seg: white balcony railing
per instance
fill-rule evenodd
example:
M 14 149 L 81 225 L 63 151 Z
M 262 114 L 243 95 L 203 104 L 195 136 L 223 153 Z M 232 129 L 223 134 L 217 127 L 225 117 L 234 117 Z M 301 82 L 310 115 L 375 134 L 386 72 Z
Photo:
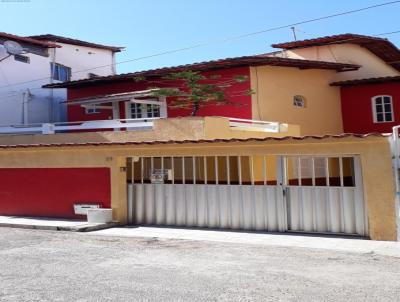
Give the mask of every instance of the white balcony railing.
M 0 134 L 53 134 L 59 132 L 63 132 L 93 130 L 118 130 L 122 129 L 131 130 L 140 130 L 151 129 L 153 126 L 153 121 L 160 118 L 145 118 L 141 119 L 125 119 L 103 120 L 84 121 L 72 122 L 49 123 L 37 124 L 12 125 L 0 126 Z
M 274 133 L 278 133 L 282 131 L 284 129 L 282 129 L 285 124 L 282 124 L 278 122 L 274 122 L 264 121 L 246 119 L 232 118 L 228 118 L 230 127 L 234 129 L 240 130 L 255 131 L 261 131 Z
M 161 118 L 143 118 L 141 119 L 123 119 L 101 120 L 69 122 L 51 123 L 35 124 L 13 125 L 8 125 L 0 126 L 0 134 L 51 134 L 63 132 L 77 132 L 95 130 L 126 130 L 130 131 L 152 129 L 154 121 Z M 256 131 L 260 131 L 274 133 L 285 132 L 285 125 L 278 122 L 261 121 L 245 119 L 221 117 L 221 118 L 228 119 L 230 128 L 233 130 Z

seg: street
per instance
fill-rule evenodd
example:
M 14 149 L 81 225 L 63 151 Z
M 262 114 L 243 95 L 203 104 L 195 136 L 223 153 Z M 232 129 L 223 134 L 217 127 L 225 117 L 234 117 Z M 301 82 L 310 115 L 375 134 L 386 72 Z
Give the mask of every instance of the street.
M 218 242 L 106 236 L 96 236 L 80 233 L 4 228 L 0 228 L 0 301 L 396 301 L 400 295 L 400 258 L 369 253 L 355 253 L 307 248 L 252 245 Z

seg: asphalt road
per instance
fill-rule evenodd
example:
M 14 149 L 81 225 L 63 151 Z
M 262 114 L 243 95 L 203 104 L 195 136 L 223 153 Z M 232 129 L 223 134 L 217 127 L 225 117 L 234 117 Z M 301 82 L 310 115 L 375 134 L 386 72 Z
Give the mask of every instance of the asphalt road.
M 270 301 L 398 301 L 400 294 L 400 258 L 372 254 L 350 253 L 304 248 L 271 247 L 228 243 L 175 240 L 164 240 L 94 236 L 84 234 L 49 231 L 0 228 L 0 301 Z

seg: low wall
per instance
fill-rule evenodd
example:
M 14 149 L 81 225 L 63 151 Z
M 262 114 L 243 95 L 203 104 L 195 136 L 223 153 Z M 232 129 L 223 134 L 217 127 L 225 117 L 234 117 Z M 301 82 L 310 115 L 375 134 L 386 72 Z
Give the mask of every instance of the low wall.
M 261 130 L 241 130 L 238 128 L 230 128 L 228 119 L 217 117 L 186 117 L 182 118 L 171 118 L 155 120 L 153 129 L 145 130 L 123 131 L 82 132 L 68 133 L 61 133 L 45 135 L 41 134 L 17 135 L 0 135 L 0 145 L 39 144 L 79 143 L 94 142 L 115 142 L 138 141 L 142 142 L 149 141 L 190 140 L 214 139 L 247 138 L 254 137 L 258 138 L 292 136 L 299 135 L 300 131 L 298 126 L 284 124 L 281 132 L 277 133 L 266 132 Z

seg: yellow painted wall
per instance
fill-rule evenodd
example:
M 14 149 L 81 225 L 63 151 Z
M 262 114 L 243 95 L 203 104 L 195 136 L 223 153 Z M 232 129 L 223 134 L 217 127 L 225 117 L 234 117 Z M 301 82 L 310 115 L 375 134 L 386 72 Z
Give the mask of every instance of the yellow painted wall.
M 337 81 L 353 79 L 357 79 L 388 76 L 395 76 L 400 75 L 400 72 L 388 64 L 365 48 L 355 44 L 345 43 L 347 44 L 336 44 L 295 49 L 282 52 L 281 56 L 298 59 L 317 60 L 333 62 L 348 63 L 361 65 L 360 69 L 356 71 L 343 72 L 335 74 L 332 81 Z
M 127 162 L 127 157 L 136 156 L 189 156 L 240 155 L 244 156 L 251 155 L 255 156 L 264 155 L 322 155 L 326 156 L 349 155 L 359 155 L 361 159 L 364 188 L 364 194 L 368 211 L 369 234 L 372 239 L 381 240 L 396 240 L 395 205 L 395 195 L 394 182 L 391 167 L 391 155 L 388 139 L 381 137 L 370 137 L 365 139 L 354 138 L 332 139 L 317 140 L 313 139 L 255 142 L 206 143 L 123 146 L 114 145 L 108 146 L 25 148 L 0 149 L 0 168 L 48 167 L 109 167 L 111 171 L 112 207 L 114 211 L 114 218 L 123 223 L 127 221 L 127 207 L 126 186 L 127 172 L 124 168 Z
M 320 70 L 314 69 L 302 70 L 295 68 L 289 68 L 266 66 L 259 67 L 251 67 L 251 83 L 252 89 L 255 93 L 252 96 L 252 105 L 253 119 L 269 121 L 279 121 L 285 123 L 299 125 L 301 135 L 307 135 L 338 134 L 343 132 L 340 101 L 340 88 L 328 86 L 336 72 L 329 70 Z M 293 97 L 300 94 L 306 98 L 306 108 L 298 108 L 293 105 Z

